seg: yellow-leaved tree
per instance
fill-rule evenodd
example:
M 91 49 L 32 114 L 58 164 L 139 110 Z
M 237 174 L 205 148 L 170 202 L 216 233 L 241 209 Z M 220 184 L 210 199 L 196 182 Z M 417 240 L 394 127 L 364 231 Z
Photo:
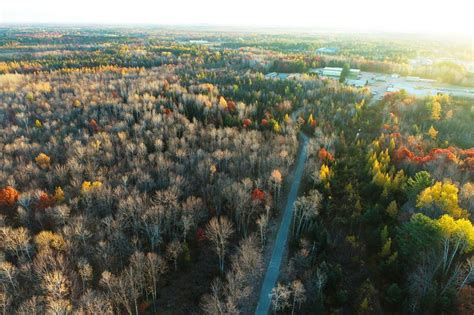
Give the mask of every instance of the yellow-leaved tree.
M 83 193 L 87 193 L 91 191 L 93 191 L 102 187 L 102 183 L 99 181 L 89 182 L 91 181 L 84 181 L 82 185 L 81 192 Z
M 34 237 L 34 241 L 36 245 L 39 249 L 43 249 L 44 248 L 49 247 L 56 250 L 64 250 L 66 247 L 66 243 L 63 237 L 60 235 L 53 232 L 44 230 L 39 233 Z
M 325 183 L 327 183 L 329 180 L 331 176 L 331 172 L 330 168 L 326 164 L 322 164 L 320 170 L 320 180 Z
M 440 120 L 441 116 L 441 105 L 438 101 L 434 101 L 431 105 L 431 118 L 434 120 Z
M 65 195 L 63 189 L 59 186 L 55 188 L 55 190 L 54 197 L 55 201 L 60 203 L 60 202 L 64 201 L 65 197 Z
M 40 153 L 35 159 L 36 162 L 40 168 L 44 169 L 49 168 L 49 167 L 51 163 L 51 158 L 47 155 L 43 153 Z
M 436 139 L 436 138 L 438 134 L 438 132 L 432 125 L 428 131 L 428 133 L 432 139 Z
M 458 237 L 465 241 L 465 245 L 464 252 L 467 253 L 474 250 L 474 227 L 471 222 L 467 219 L 460 219 L 456 220 L 449 215 L 445 214 L 439 220 L 438 218 L 438 223 L 443 233 L 447 238 L 452 239 Z
M 219 107 L 222 109 L 226 109 L 228 105 L 227 102 L 224 97 L 221 96 L 219 100 Z
M 430 187 L 426 188 L 418 195 L 417 200 L 416 206 L 419 208 L 431 208 L 435 207 L 444 212 L 455 218 L 464 218 L 468 215 L 467 211 L 463 209 L 459 206 L 458 199 L 458 192 L 459 190 L 456 185 L 455 185 L 449 181 L 443 182 L 437 182 Z

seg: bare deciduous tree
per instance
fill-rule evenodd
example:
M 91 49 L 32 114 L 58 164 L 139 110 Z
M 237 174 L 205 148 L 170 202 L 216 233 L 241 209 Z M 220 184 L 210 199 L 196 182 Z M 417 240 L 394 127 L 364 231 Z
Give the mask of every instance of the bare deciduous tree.
M 240 314 L 236 307 L 232 303 L 228 301 L 226 297 L 224 284 L 222 282 L 218 277 L 211 283 L 211 293 L 204 295 L 202 300 L 201 307 L 205 314 L 214 315 L 233 315 Z
M 213 217 L 209 222 L 206 228 L 206 234 L 213 244 L 216 252 L 219 258 L 219 267 L 222 273 L 224 270 L 224 263 L 227 246 L 229 239 L 234 232 L 232 224 L 227 218 L 223 217 Z
M 157 288 L 157 284 L 159 280 L 160 276 L 167 272 L 168 268 L 166 261 L 160 256 L 154 253 L 147 253 L 145 259 L 145 264 L 144 268 L 145 276 L 145 290 L 147 295 L 151 295 L 153 302 L 154 310 L 156 313 Z
M 110 302 L 104 295 L 104 294 L 99 291 L 95 291 L 87 290 L 81 297 L 80 301 L 79 314 L 102 314 L 109 315 L 113 314 L 113 310 L 112 306 Z
M 294 280 L 291 284 L 291 289 L 293 298 L 292 307 L 292 315 L 294 314 L 295 307 L 296 305 L 301 306 L 301 305 L 306 299 L 305 293 L 306 293 L 303 283 L 299 280 Z
M 280 311 L 285 309 L 290 305 L 289 302 L 291 294 L 291 291 L 288 286 L 278 283 L 276 287 L 272 289 L 271 297 L 272 299 L 272 307 L 275 315 L 277 311 Z
M 260 215 L 260 216 L 257 220 L 257 222 L 256 222 L 259 228 L 260 239 L 261 241 L 262 247 L 265 243 L 267 230 L 268 224 L 268 215 L 265 213 L 264 213 Z
M 260 246 L 259 246 L 255 236 L 251 235 L 240 243 L 236 253 L 232 256 L 231 263 L 231 269 L 226 273 L 225 282 L 219 278 L 215 279 L 211 287 L 211 293 L 204 296 L 202 302 L 202 308 L 208 314 L 235 314 L 246 313 L 252 310 L 247 309 L 249 303 L 249 299 L 256 290 L 255 284 L 255 280 L 261 274 L 263 263 Z
M 168 259 L 172 261 L 174 266 L 174 270 L 177 271 L 178 265 L 177 266 L 178 259 L 181 254 L 183 251 L 183 247 L 179 240 L 175 240 L 168 244 L 168 245 L 166 249 L 166 252 Z
M 293 228 L 294 237 L 298 238 L 306 231 L 307 231 L 318 215 L 322 198 L 321 194 L 316 190 L 311 190 L 307 196 L 302 196 L 297 198 L 294 205 Z
M 78 272 L 82 281 L 82 290 L 85 291 L 87 283 L 92 280 L 93 274 L 92 266 L 88 263 L 87 259 L 83 258 L 80 258 L 77 263 Z
M 19 306 L 17 310 L 17 314 L 24 315 L 36 315 L 45 314 L 45 302 L 43 298 L 44 297 L 37 296 L 35 295 L 25 301 Z

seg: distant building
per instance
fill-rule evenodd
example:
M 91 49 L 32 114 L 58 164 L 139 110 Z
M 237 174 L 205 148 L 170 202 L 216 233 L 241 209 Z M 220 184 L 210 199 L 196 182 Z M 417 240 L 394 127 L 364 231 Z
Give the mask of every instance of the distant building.
M 433 83 L 437 81 L 433 79 L 426 79 L 415 76 L 407 76 L 406 79 L 407 81 L 412 82 L 418 82 Z
M 420 77 L 419 82 L 432 83 L 436 82 L 436 80 L 432 79 L 427 79 L 421 78 Z
M 300 79 L 302 78 L 302 74 L 300 73 L 292 73 L 288 75 L 287 79 L 293 79 L 295 80 Z
M 265 75 L 266 80 L 267 79 L 273 78 L 277 77 L 278 74 L 276 72 L 272 72 Z
M 266 80 L 267 79 L 278 79 L 282 80 L 291 79 L 299 79 L 301 78 L 301 74 L 299 73 L 282 73 L 272 72 L 265 75 Z
M 339 78 L 340 77 L 343 70 L 343 68 L 339 67 L 324 67 L 320 72 L 320 73 L 322 76 L 331 77 L 335 77 Z M 348 77 L 353 78 L 358 78 L 360 74 L 360 69 L 350 69 L 349 72 Z
M 331 77 L 335 77 L 339 78 L 341 74 L 341 72 L 329 70 L 325 70 L 324 72 L 323 70 L 323 76 Z
M 348 76 L 350 77 L 354 77 L 355 78 L 359 76 L 360 74 L 360 69 L 350 69 L 349 72 Z
M 341 71 L 342 73 L 343 68 L 341 67 L 326 67 L 322 70 L 335 71 Z
M 194 44 L 205 44 L 210 43 L 206 40 L 189 40 L 189 43 Z
M 342 68 L 334 67 L 326 67 L 322 70 L 322 74 L 323 76 L 334 77 L 340 77 L 341 74 L 343 69 Z
M 339 49 L 334 47 L 323 47 L 316 50 L 316 53 L 321 54 L 335 54 L 339 52 Z
M 364 80 L 347 79 L 346 82 L 347 85 L 353 86 L 359 88 L 364 87 L 366 85 L 366 81 Z

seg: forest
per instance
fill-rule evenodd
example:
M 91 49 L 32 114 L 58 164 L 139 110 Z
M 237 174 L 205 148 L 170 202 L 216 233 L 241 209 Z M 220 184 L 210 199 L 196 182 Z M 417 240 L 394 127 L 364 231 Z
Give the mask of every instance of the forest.
M 441 94 L 419 98 L 402 91 L 385 93 L 381 99 L 374 98 L 369 87 L 357 88 L 307 72 L 312 68 L 348 65 L 367 71 L 416 75 L 470 87 L 474 75 L 462 66 L 449 60 L 415 69 L 408 61 L 418 56 L 469 61 L 469 48 L 410 38 L 395 42 L 394 38 L 223 32 L 200 30 L 70 27 L 0 27 L 0 311 L 4 314 L 254 314 L 293 180 L 296 161 L 305 152 L 303 177 L 294 203 L 288 241 L 277 282 L 271 292 L 271 313 L 277 314 L 474 314 L 474 99 Z M 266 78 L 270 71 L 303 74 L 295 79 Z M 315 49 L 335 46 L 341 48 L 337 55 L 320 55 Z M 301 134 L 309 138 L 304 152 Z

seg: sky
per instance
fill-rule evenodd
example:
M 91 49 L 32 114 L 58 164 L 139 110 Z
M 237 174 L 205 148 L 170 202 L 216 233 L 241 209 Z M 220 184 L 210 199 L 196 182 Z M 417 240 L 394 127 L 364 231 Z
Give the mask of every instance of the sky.
M 324 29 L 382 32 L 463 34 L 472 36 L 474 32 L 473 5 L 471 0 L 313 0 L 138 0 L 1 0 L 0 9 L 0 24 L 19 23 L 86 24 L 128 24 L 238 26 L 281 27 L 309 28 L 313 30 Z

